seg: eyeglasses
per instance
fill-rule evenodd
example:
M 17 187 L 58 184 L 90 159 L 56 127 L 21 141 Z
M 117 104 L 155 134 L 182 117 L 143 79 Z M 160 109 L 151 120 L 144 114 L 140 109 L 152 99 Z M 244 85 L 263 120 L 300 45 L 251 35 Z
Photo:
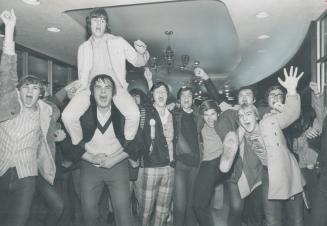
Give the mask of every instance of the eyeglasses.
M 273 98 L 277 98 L 281 99 L 285 96 L 283 94 L 279 93 L 280 94 L 271 93 L 270 92 L 269 97 Z

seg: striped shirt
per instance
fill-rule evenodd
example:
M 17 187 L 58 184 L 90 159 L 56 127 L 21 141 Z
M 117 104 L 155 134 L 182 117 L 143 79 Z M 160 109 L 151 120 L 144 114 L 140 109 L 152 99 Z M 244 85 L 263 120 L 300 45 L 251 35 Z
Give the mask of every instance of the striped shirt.
M 39 110 L 35 111 L 24 107 L 18 116 L 10 120 L 5 121 L 0 123 L 0 176 L 6 173 L 7 169 L 11 167 L 16 167 L 17 173 L 19 178 L 22 178 L 30 176 L 35 176 L 38 174 L 37 163 L 37 151 L 40 144 L 41 132 Z

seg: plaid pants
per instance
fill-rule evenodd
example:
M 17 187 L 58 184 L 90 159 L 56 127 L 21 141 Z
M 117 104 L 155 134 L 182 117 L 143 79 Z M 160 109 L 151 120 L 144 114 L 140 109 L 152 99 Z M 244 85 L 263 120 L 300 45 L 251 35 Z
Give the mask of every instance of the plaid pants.
M 152 210 L 156 211 L 154 212 L 154 221 L 153 225 L 158 226 L 163 226 L 167 224 L 167 220 L 170 213 L 173 192 L 174 182 L 174 168 L 168 166 L 163 167 L 153 168 L 144 168 L 143 181 L 142 185 L 141 198 L 141 214 L 142 226 L 149 226 L 151 221 L 150 217 L 152 216 Z

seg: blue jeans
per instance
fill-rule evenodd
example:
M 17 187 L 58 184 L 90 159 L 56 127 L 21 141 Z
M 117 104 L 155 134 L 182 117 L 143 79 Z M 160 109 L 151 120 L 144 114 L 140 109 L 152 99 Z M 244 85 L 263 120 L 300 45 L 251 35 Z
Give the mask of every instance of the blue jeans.
M 287 223 L 284 225 L 293 226 L 304 226 L 303 213 L 303 202 L 302 193 L 297 194 L 290 198 L 286 200 L 268 200 L 268 193 L 269 185 L 268 172 L 267 168 L 264 168 L 263 173 L 262 185 L 263 203 L 264 210 L 266 221 L 267 226 L 283 226 L 283 207 L 286 211 L 285 214 L 287 218 Z
M 193 209 L 195 213 L 198 222 L 200 226 L 213 226 L 214 224 L 210 209 L 210 202 L 213 195 L 215 186 L 223 181 L 223 174 L 219 170 L 219 158 L 212 160 L 208 161 L 204 161 L 201 163 L 199 171 L 194 184 L 194 190 Z
M 111 201 L 114 211 L 115 218 L 117 226 L 132 226 L 130 207 L 129 178 L 128 160 L 124 160 L 110 169 L 96 167 L 89 163 L 83 161 L 81 168 L 80 182 L 81 190 L 81 197 L 82 209 L 85 226 L 93 226 L 98 225 L 97 223 L 99 215 L 99 210 L 98 205 L 100 196 L 104 187 L 107 186 L 109 190 Z
M 36 177 L 35 176 L 19 179 L 17 173 L 16 168 L 10 168 L 4 175 L 0 176 L 0 197 L 1 207 L 0 225 L 13 226 L 24 226 L 29 218 L 30 210 L 35 190 Z
M 174 215 L 174 226 L 182 226 L 186 225 L 189 226 L 193 226 L 198 225 L 192 209 L 192 201 L 194 193 L 194 183 L 197 173 L 198 169 L 193 167 L 188 166 L 177 160 L 175 170 L 175 177 L 174 194 L 173 199 L 174 209 L 173 207 Z
M 327 225 L 327 217 L 326 213 L 327 205 L 327 169 L 325 169 L 321 171 L 320 176 L 318 180 L 318 183 L 312 208 L 312 221 L 311 225 L 318 226 L 323 226 Z

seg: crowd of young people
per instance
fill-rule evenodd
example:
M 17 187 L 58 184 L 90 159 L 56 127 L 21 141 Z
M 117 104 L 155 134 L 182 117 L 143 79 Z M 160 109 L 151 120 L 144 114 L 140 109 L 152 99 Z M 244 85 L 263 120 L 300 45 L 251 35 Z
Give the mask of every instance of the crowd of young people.
M 225 225 L 231 226 L 252 225 L 289 225 L 304 226 L 304 207 L 308 200 L 304 190 L 306 183 L 300 168 L 315 167 L 319 160 L 320 176 L 317 180 L 317 195 L 311 194 L 313 203 L 312 213 L 308 216 L 315 226 L 327 224 L 323 208 L 326 204 L 326 162 L 323 148 L 326 141 L 322 139 L 319 156 L 307 143 L 321 134 L 322 138 L 327 135 L 323 99 L 323 94 L 318 91 L 316 84 L 310 83 L 313 94 L 313 112 L 310 123 L 306 123 L 297 135 L 292 137 L 291 149 L 283 131 L 301 116 L 301 99 L 297 91 L 298 82 L 304 73 L 298 73 L 298 68 L 284 69 L 284 79 L 278 78 L 279 86 L 272 86 L 267 90 L 266 99 L 268 106 L 264 109 L 256 105 L 256 95 L 251 87 L 240 87 L 238 94 L 238 105 L 226 109 L 223 96 L 218 93 L 208 74 L 201 68 L 194 68 L 194 75 L 202 79 L 209 97 L 198 106 L 194 105 L 194 90 L 190 87 L 180 87 L 176 97 L 179 107 L 168 106 L 169 88 L 165 82 L 153 82 L 150 68 L 145 68 L 144 75 L 149 87 L 148 96 L 138 89 L 128 92 L 126 78 L 126 60 L 137 67 L 145 66 L 149 58 L 147 47 L 140 39 L 134 43 L 134 49 L 124 38 L 110 34 L 108 16 L 104 8 L 94 8 L 87 18 L 87 28 L 90 34 L 89 39 L 80 45 L 78 52 L 78 73 L 79 79 L 51 97 L 45 94 L 45 86 L 37 76 L 28 75 L 18 79 L 14 39 L 16 17 L 13 10 L 2 11 L 1 18 L 5 25 L 5 34 L 0 70 L 0 225 L 27 225 L 35 192 L 39 191 L 47 202 L 48 210 L 44 225 L 72 225 L 71 202 L 80 202 L 82 223 L 87 226 L 101 225 L 99 204 L 105 186 L 110 195 L 105 196 L 113 210 L 115 225 L 119 226 L 142 225 L 211 226 L 215 225 L 213 206 L 224 210 L 227 202 L 229 209 Z M 63 181 L 73 180 L 77 200 L 65 195 Z M 137 202 L 130 200 L 132 193 Z M 133 212 L 132 203 L 137 204 Z M 130 184 L 132 172 L 134 176 Z

